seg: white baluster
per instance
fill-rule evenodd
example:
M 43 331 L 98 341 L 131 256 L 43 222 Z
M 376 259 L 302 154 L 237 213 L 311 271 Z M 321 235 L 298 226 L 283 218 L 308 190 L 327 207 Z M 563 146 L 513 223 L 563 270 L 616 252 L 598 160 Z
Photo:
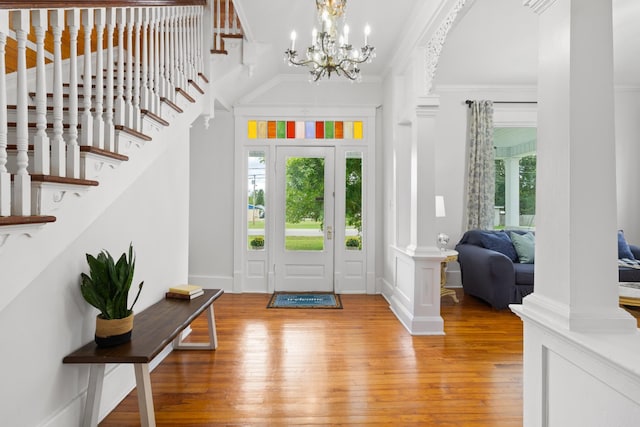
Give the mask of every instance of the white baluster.
M 7 116 L 6 79 L 5 55 L 6 35 L 9 31 L 8 15 L 8 11 L 4 10 L 0 10 L 0 216 L 11 216 L 11 177 L 6 168 L 7 158 L 7 143 L 8 139 Z
M 77 50 L 77 38 L 80 26 L 80 13 L 78 9 L 69 9 L 66 14 L 67 18 L 67 24 L 70 40 L 70 57 L 69 62 L 70 66 L 69 83 L 69 96 L 68 107 L 69 113 L 68 117 L 69 127 L 69 139 L 67 142 L 67 177 L 75 178 L 79 178 L 80 174 L 78 135 L 78 91 Z
M 124 96 L 125 102 L 125 126 L 132 129 L 134 128 L 133 121 L 132 88 L 133 90 L 133 38 L 134 16 L 134 8 L 127 8 L 126 15 L 127 41 L 126 80 Z
M 181 43 L 182 36 L 181 19 L 181 7 L 175 7 L 174 22 L 173 26 L 174 44 L 174 83 L 176 88 L 180 88 L 184 89 L 182 82 L 182 61 L 183 47 Z
M 214 46 L 215 50 L 222 50 L 221 25 L 221 17 L 222 13 L 221 10 L 222 0 L 216 0 L 216 12 L 217 22 L 215 26 L 214 42 Z
M 12 24 L 16 34 L 17 44 L 17 60 L 18 64 L 17 75 L 17 134 L 16 138 L 17 150 L 17 171 L 14 177 L 14 182 L 12 208 L 14 215 L 27 216 L 31 215 L 31 178 L 27 171 L 28 165 L 28 103 L 27 80 L 26 53 L 27 34 L 30 30 L 29 15 L 29 10 L 16 10 L 11 12 Z
M 115 114 L 114 121 L 115 125 L 125 126 L 126 122 L 126 110 L 124 96 L 124 72 L 125 68 L 124 59 L 124 35 L 126 15 L 126 8 L 118 8 L 116 13 L 118 34 L 118 49 L 117 72 L 117 82 L 115 104 Z
M 195 73 L 195 57 L 196 53 L 195 48 L 195 16 L 194 12 L 196 8 L 192 6 L 190 6 L 186 8 L 187 10 L 186 19 L 187 50 L 187 69 L 188 71 L 187 76 L 188 80 L 195 81 L 196 78 Z
M 187 83 L 187 66 L 186 55 L 187 51 L 186 38 L 186 34 L 185 7 L 180 7 L 178 10 L 178 22 L 176 27 L 178 32 L 178 43 L 179 47 L 178 52 L 178 60 L 179 80 L 179 86 L 186 91 L 188 90 Z
M 116 19 L 116 8 L 108 8 L 106 16 L 107 38 L 107 56 L 106 91 L 105 114 L 105 121 L 104 142 L 106 151 L 116 152 L 114 121 L 114 115 L 113 111 L 114 107 L 114 52 L 113 41 Z
M 166 31 L 167 26 L 166 24 L 167 8 L 157 8 L 158 18 L 159 51 L 159 77 L 158 82 L 159 96 L 162 98 L 168 98 L 167 88 L 168 90 L 166 54 L 165 51 L 167 42 Z
M 47 98 L 46 79 L 44 42 L 46 33 L 48 26 L 47 11 L 44 9 L 31 10 L 32 24 L 35 30 L 37 50 L 36 75 L 36 112 L 37 116 L 36 125 L 36 134 L 33 139 L 34 151 L 34 158 L 33 171 L 37 174 L 44 174 L 48 175 L 50 172 L 50 144 L 49 139 L 46 133 L 47 121 L 46 113 L 47 107 Z
M 81 138 L 81 144 L 87 146 L 93 146 L 93 118 L 91 114 L 92 102 L 92 75 L 91 52 L 91 35 L 93 30 L 94 16 L 93 9 L 82 9 L 81 14 L 82 22 L 84 29 L 84 59 L 83 74 L 83 110 L 81 120 L 81 127 L 82 131 Z
M 96 87 L 95 102 L 95 108 L 93 128 L 93 146 L 104 149 L 105 126 L 104 119 L 104 96 L 103 57 L 104 53 L 103 44 L 104 31 L 106 23 L 106 8 L 95 8 L 96 39 L 97 43 L 96 60 L 96 78 L 95 83 Z
M 153 45 L 152 49 L 153 59 L 152 63 L 153 73 L 152 98 L 152 106 L 151 111 L 159 116 L 160 114 L 160 58 L 160 42 L 159 27 L 160 9 L 156 8 L 152 8 L 152 35 L 151 40 Z
M 208 58 L 210 54 L 208 43 L 205 46 L 205 34 L 204 30 L 205 26 L 205 22 L 210 22 L 205 19 L 204 13 L 206 9 L 202 7 L 199 7 L 198 20 L 197 18 L 198 46 L 198 56 L 199 60 L 197 66 L 197 73 L 205 73 L 204 62 L 204 58 Z M 201 82 L 203 80 L 198 80 Z
M 130 127 L 138 131 L 142 130 L 141 124 L 140 101 L 140 97 L 141 57 L 141 29 L 142 19 L 141 8 L 132 8 L 132 18 L 134 21 L 134 40 L 135 50 L 133 66 L 134 64 L 134 71 L 132 83 L 133 88 L 132 101 L 132 124 Z
M 174 42 L 175 38 L 174 24 L 175 8 L 171 7 L 167 9 L 166 30 L 166 39 L 167 45 L 165 50 L 166 56 L 167 79 L 168 83 L 167 94 L 167 98 L 175 103 L 175 72 L 174 68 L 175 62 L 175 46 Z
M 149 111 L 150 109 L 150 88 L 149 84 L 151 67 L 149 67 L 150 58 L 153 55 L 149 55 L 150 48 L 149 45 L 149 32 L 150 8 L 147 7 L 141 8 L 142 12 L 142 65 L 141 86 L 142 90 L 141 103 L 141 109 Z
M 52 9 L 49 18 L 52 29 L 54 50 L 53 77 L 53 131 L 51 143 L 51 173 L 55 176 L 66 177 L 66 151 L 65 142 L 63 138 L 63 94 L 62 71 L 62 33 L 65 26 L 63 9 Z

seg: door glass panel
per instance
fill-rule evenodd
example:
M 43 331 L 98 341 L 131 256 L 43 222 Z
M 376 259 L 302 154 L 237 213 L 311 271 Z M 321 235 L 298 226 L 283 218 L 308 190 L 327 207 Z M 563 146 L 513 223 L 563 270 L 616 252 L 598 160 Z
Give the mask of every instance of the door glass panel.
M 324 196 L 325 162 L 324 158 L 310 157 L 289 157 L 286 163 L 285 210 L 285 249 L 289 251 L 320 251 L 324 250 L 323 222 L 324 218 Z
M 263 250 L 265 243 L 265 223 L 266 209 L 265 202 L 266 198 L 265 189 L 265 155 L 264 151 L 250 151 L 248 157 L 248 188 L 247 186 L 248 201 L 247 205 L 248 209 L 247 216 L 248 222 L 247 227 L 248 243 L 248 249 L 253 250 Z
M 345 183 L 345 247 L 349 250 L 361 250 L 362 246 L 361 236 L 362 237 L 362 152 L 347 152 L 345 160 L 346 164 Z

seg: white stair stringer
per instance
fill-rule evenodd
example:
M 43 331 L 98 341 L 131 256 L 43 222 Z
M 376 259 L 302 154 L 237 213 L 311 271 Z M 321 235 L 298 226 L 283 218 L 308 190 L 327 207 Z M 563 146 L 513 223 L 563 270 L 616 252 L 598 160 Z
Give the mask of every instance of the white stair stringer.
M 34 281 L 36 277 L 62 253 L 73 242 L 125 191 L 172 145 L 189 138 L 190 126 L 202 112 L 209 93 L 208 85 L 202 84 L 205 94 L 194 96 L 196 102 L 185 105 L 184 111 L 152 135 L 153 140 L 142 143 L 131 142 L 129 146 L 129 161 L 124 162 L 116 169 L 109 166 L 101 173 L 100 185 L 83 194 L 83 198 L 63 196 L 65 203 L 56 207 L 56 222 L 49 224 L 6 226 L 0 228 L 0 270 L 3 278 L 13 278 L 11 284 L 0 279 L 0 285 L 4 285 L 0 294 L 0 312 Z

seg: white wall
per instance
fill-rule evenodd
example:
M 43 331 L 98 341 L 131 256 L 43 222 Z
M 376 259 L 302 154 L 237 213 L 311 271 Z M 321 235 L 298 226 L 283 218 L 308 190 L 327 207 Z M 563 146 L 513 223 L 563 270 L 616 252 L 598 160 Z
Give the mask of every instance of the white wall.
M 191 130 L 191 186 L 190 211 L 190 235 L 189 282 L 208 287 L 221 288 L 230 292 L 233 288 L 233 265 L 234 241 L 233 237 L 234 209 L 234 121 L 232 113 L 222 110 L 216 110 L 214 119 L 210 121 L 209 128 L 205 129 L 203 119 L 198 119 Z
M 94 223 L 47 266 L 0 314 L 0 335 L 4 338 L 0 358 L 0 377 L 4 386 L 0 388 L 0 415 L 3 425 L 20 426 L 53 425 L 63 426 L 78 425 L 88 378 L 88 368 L 77 365 L 63 365 L 61 358 L 93 338 L 96 311 L 82 299 L 79 289 L 79 276 L 82 271 L 87 271 L 85 253 L 97 254 L 103 248 L 109 250 L 115 256 L 127 250 L 129 242 L 133 242 L 137 257 L 134 288 L 141 279 L 146 283 L 135 309 L 139 311 L 162 298 L 168 286 L 186 281 L 188 258 L 188 191 L 189 147 L 186 137 L 174 144 L 96 219 Z M 111 373 L 111 377 L 120 379 L 115 382 L 106 379 L 105 406 L 116 403 L 117 396 L 127 393 L 134 383 L 133 375 L 124 375 L 128 381 L 121 383 L 119 372 Z M 2 276 L 2 284 L 10 286 L 13 278 Z M 117 368 L 126 373 L 125 368 Z
M 205 129 L 202 120 L 198 120 L 192 128 L 191 165 L 190 241 L 189 282 L 205 286 L 221 288 L 229 292 L 234 291 L 234 218 L 234 117 L 232 112 L 216 109 L 214 118 L 210 123 L 209 129 Z M 245 97 L 243 106 L 257 106 L 264 105 L 267 112 L 275 106 L 293 106 L 311 110 L 316 106 L 336 105 L 347 106 L 374 106 L 381 105 L 380 86 L 377 80 L 355 84 L 341 80 L 331 80 L 318 85 L 310 83 L 305 78 L 280 76 L 262 86 Z M 376 174 L 378 181 L 382 175 L 379 170 Z

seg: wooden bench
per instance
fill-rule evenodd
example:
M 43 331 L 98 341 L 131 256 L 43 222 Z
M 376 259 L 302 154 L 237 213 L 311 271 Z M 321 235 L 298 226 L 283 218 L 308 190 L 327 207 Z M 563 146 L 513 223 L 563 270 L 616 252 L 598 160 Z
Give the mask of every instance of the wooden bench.
M 149 369 L 149 364 L 165 347 L 173 342 L 174 349 L 215 349 L 217 345 L 213 302 L 223 294 L 223 290 L 215 289 L 204 289 L 204 295 L 191 300 L 165 299 L 136 314 L 134 320 L 134 327 L 131 341 L 115 347 L 107 348 L 100 348 L 93 342 L 87 344 L 65 357 L 62 363 L 91 364 L 83 422 L 83 426 L 97 426 L 99 409 L 106 364 L 119 363 L 127 363 L 134 364 L 140 416 L 142 426 L 155 426 L 155 419 Z M 182 331 L 208 308 L 208 321 L 209 343 L 182 343 Z

